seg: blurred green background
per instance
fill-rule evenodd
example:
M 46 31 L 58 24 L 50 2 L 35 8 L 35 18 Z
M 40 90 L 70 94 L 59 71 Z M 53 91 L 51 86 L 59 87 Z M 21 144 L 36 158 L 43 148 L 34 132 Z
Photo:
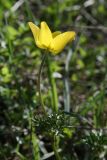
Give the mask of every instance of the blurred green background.
M 75 42 L 71 43 L 64 49 L 62 53 L 52 57 L 52 67 L 57 87 L 59 108 L 62 110 L 66 110 L 66 101 L 65 80 L 70 89 L 69 94 L 71 103 L 70 110 L 79 114 L 87 119 L 87 122 L 82 122 L 80 127 L 87 127 L 88 122 L 90 123 L 91 129 L 85 130 L 84 129 L 70 130 L 65 134 L 61 140 L 60 148 L 62 149 L 62 159 L 67 160 L 90 160 L 99 159 L 103 160 L 107 159 L 107 140 L 106 136 L 107 114 L 107 26 L 107 0 L 29 0 L 0 0 L 0 160 L 24 160 L 23 155 L 29 159 L 33 160 L 32 147 L 30 140 L 29 116 L 30 110 L 38 114 L 39 102 L 37 94 L 37 81 L 39 68 L 43 51 L 36 47 L 32 34 L 27 22 L 31 21 L 36 24 L 39 25 L 41 21 L 46 21 L 52 31 L 60 30 L 63 32 L 67 30 L 74 30 L 77 34 Z M 47 68 L 44 67 L 42 78 L 43 99 L 49 111 L 51 107 L 50 95 L 51 97 L 51 90 L 48 81 Z M 38 136 L 41 142 L 45 143 L 44 148 L 50 151 L 50 139 L 44 134 L 38 133 Z M 68 70 L 69 74 L 66 79 L 66 73 L 65 66 L 68 65 Z M 93 132 L 92 128 L 98 128 L 98 130 Z M 67 59 L 70 54 L 69 65 Z M 56 158 L 52 156 L 50 160 Z M 101 131 L 100 128 L 104 128 Z

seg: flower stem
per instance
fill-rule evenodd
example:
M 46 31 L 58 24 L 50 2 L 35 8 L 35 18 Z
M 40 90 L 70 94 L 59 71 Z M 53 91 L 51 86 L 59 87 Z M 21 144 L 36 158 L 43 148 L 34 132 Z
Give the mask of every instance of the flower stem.
M 57 160 L 61 160 L 61 158 L 58 151 L 59 141 L 59 136 L 58 138 L 55 134 L 53 137 L 53 148 L 56 159 Z
M 51 63 L 52 64 L 49 56 L 47 56 L 46 61 L 48 69 L 48 73 L 49 81 L 51 86 L 52 96 L 52 110 L 57 113 L 58 111 L 58 100 L 57 91 L 55 79 L 54 80 L 52 67 Z M 53 135 L 53 140 L 52 144 L 54 153 L 56 158 L 56 160 L 61 160 L 58 150 L 59 148 L 59 137 L 55 135 Z
M 46 115 L 45 105 L 44 107 L 44 105 L 41 91 L 41 75 L 44 64 L 46 58 L 46 54 L 43 54 L 42 60 L 39 71 L 38 78 L 38 89 L 40 102 L 43 110 Z
M 58 112 L 58 101 L 57 90 L 55 80 L 53 76 L 53 70 L 52 72 L 51 62 L 48 56 L 47 55 L 46 63 L 47 61 L 48 70 L 48 74 L 51 87 L 52 91 L 52 107 L 53 111 Z
M 39 150 L 39 146 L 38 142 L 39 144 L 38 140 L 39 141 L 36 135 L 34 126 L 33 126 L 32 122 L 33 116 L 33 112 L 31 110 L 31 106 L 29 106 L 29 118 L 28 119 L 29 123 L 29 127 L 31 131 L 31 136 L 30 134 L 31 138 L 30 136 L 31 140 L 31 141 L 33 152 L 34 160 L 40 160 L 40 154 Z

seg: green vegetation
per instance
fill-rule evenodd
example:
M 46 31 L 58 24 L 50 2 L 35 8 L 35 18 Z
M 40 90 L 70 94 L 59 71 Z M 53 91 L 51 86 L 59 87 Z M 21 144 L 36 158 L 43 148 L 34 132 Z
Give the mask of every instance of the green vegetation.
M 98 0 L 87 0 L 83 1 L 77 0 L 17 0 L 1 0 L 0 3 L 0 160 L 83 160 L 107 160 L 107 37 L 107 2 Z M 41 73 L 41 90 L 43 103 L 45 106 L 46 114 L 43 112 L 38 94 L 38 75 L 40 66 L 42 61 L 42 57 L 45 53 L 36 46 L 30 29 L 28 25 L 29 21 L 39 25 L 41 21 L 46 21 L 52 31 L 60 30 L 63 32 L 68 30 L 71 31 L 75 31 L 77 34 L 75 41 L 66 46 L 66 47 L 58 56 L 48 55 Z

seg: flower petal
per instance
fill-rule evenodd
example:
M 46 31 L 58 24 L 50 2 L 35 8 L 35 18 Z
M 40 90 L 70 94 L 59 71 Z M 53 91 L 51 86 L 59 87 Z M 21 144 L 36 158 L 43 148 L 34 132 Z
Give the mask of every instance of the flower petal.
M 39 27 L 32 23 L 33 22 L 28 22 L 29 25 L 33 34 L 35 41 L 36 45 L 40 48 L 44 49 L 46 48 L 42 45 L 41 44 L 38 39 L 39 37 L 40 31 Z
M 60 31 L 56 31 L 52 33 L 52 37 L 54 38 L 58 35 L 62 33 Z
M 40 31 L 39 27 L 32 23 L 33 22 L 28 22 L 29 25 L 34 37 L 35 41 L 38 40 L 39 33 Z
M 62 51 L 68 42 L 69 42 L 75 39 L 76 33 L 75 32 L 67 31 L 69 32 L 65 32 L 55 37 L 51 43 L 50 49 L 51 47 L 50 51 L 54 53 L 55 54 L 56 54 Z
M 47 48 L 48 48 L 52 40 L 52 35 L 51 31 L 46 23 L 47 22 L 41 22 L 41 25 L 39 37 L 39 41 L 41 44 L 42 45 Z

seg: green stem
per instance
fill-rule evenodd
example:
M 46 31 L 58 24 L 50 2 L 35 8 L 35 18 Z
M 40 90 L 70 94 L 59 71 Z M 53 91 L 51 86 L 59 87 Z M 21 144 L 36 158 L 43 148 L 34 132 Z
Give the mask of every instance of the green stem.
M 44 105 L 41 91 L 41 85 L 40 87 L 41 81 L 41 75 L 44 64 L 46 58 L 46 54 L 43 54 L 42 62 L 41 63 L 38 76 L 38 89 L 40 102 L 43 110 L 46 115 L 45 105 L 44 107 Z
M 52 92 L 52 105 L 53 111 L 58 112 L 58 99 L 56 85 L 55 80 L 53 76 L 53 70 L 52 72 L 51 62 L 48 56 L 47 55 L 46 63 L 47 61 L 48 71 L 49 81 L 50 81 Z
M 30 108 L 29 113 L 29 127 L 31 131 L 31 143 L 32 141 L 33 152 L 34 160 L 40 160 L 40 155 L 39 148 L 38 139 L 35 132 L 35 129 L 32 123 L 33 114 Z
M 54 136 L 53 139 L 54 137 L 53 142 L 53 148 L 56 159 L 57 160 L 61 160 L 61 158 L 58 151 L 59 141 L 59 136 L 58 138 L 55 134 Z
M 46 61 L 47 62 L 48 70 L 48 75 L 51 87 L 52 95 L 52 107 L 53 111 L 57 113 L 58 111 L 58 100 L 57 91 L 55 79 L 54 80 L 52 68 L 51 64 L 52 64 L 50 59 L 48 55 Z M 53 135 L 53 143 L 52 141 L 53 145 L 53 149 L 56 159 L 57 160 L 61 160 L 58 150 L 59 146 L 59 137 L 55 135 Z

